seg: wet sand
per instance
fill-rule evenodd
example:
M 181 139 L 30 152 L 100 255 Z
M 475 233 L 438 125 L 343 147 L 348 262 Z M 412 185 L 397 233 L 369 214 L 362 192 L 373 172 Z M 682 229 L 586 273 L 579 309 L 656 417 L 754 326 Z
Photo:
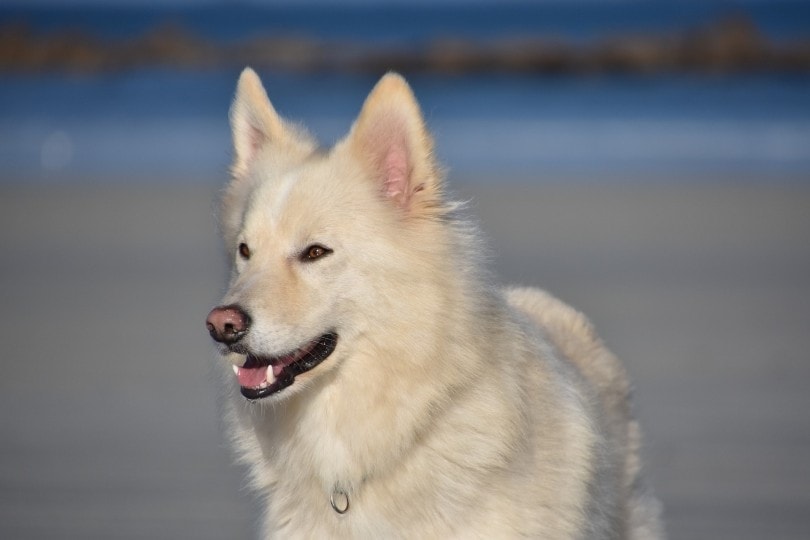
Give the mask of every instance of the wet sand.
M 4 372 L 0 385 L 0 537 L 20 539 L 252 538 L 257 513 L 220 433 L 213 376 L 214 356 L 202 321 L 223 290 L 225 271 L 213 216 L 214 185 L 162 187 L 153 182 L 147 186 L 104 186 L 0 187 L 0 334 Z M 706 539 L 810 538 L 810 313 L 810 187 L 793 184 L 612 183 L 608 186 L 558 182 L 532 187 L 514 183 L 498 188 L 457 181 L 456 193 L 468 199 L 488 238 L 495 270 L 503 281 L 542 286 L 588 314 L 609 346 L 624 360 L 636 385 L 637 408 L 647 434 L 648 460 L 656 488 L 665 505 L 671 538 Z

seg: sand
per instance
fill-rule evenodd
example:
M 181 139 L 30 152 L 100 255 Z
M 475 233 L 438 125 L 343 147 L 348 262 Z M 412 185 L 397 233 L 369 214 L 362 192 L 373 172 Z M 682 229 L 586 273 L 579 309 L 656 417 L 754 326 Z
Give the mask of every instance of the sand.
M 0 538 L 121 539 L 252 538 L 257 512 L 220 433 L 212 371 L 215 359 L 202 321 L 223 290 L 225 271 L 213 218 L 214 182 L 170 186 L 153 180 L 148 185 L 0 187 L 0 337 L 4 370 L 0 386 Z M 494 268 L 504 281 L 543 286 L 588 314 L 610 347 L 625 361 L 636 384 L 637 408 L 647 435 L 649 467 L 666 509 L 667 526 L 672 538 L 707 539 L 810 538 L 810 323 L 810 187 L 799 184 L 671 183 L 556 183 L 491 187 L 458 181 L 457 193 L 469 199 L 489 240 Z

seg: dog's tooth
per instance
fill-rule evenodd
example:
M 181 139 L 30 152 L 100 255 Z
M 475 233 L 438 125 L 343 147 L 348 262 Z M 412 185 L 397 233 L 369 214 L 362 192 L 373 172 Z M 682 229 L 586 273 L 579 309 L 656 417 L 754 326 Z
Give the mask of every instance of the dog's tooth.
M 238 375 L 239 371 L 239 367 L 235 365 L 232 365 L 232 368 L 235 375 Z
M 273 370 L 273 366 L 268 364 L 266 374 L 266 381 L 270 383 L 275 382 L 276 378 Z

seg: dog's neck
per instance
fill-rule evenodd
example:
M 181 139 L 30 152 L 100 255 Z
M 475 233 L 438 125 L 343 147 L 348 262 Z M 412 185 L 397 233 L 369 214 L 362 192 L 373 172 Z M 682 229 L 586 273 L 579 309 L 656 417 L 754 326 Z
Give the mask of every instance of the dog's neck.
M 330 375 L 322 377 L 306 390 L 271 408 L 250 408 L 254 430 L 275 477 L 292 474 L 317 485 L 327 499 L 337 488 L 351 495 L 362 488 L 363 484 L 377 476 L 383 476 L 407 457 L 417 439 L 441 420 L 444 407 L 464 389 L 474 384 L 469 377 L 481 376 L 486 359 L 465 355 L 472 340 L 482 340 L 475 330 L 456 323 L 453 328 L 440 335 L 453 337 L 422 348 L 413 347 L 408 341 L 401 343 L 365 343 L 357 350 L 374 351 L 363 358 L 349 358 Z M 471 365 L 456 365 L 461 357 Z M 354 370 L 364 370 L 363 377 L 355 376 Z

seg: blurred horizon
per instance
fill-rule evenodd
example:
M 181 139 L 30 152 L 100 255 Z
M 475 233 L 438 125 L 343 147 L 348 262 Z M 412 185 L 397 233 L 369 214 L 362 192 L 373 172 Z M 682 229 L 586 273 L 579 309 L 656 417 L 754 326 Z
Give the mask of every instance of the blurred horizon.
M 475 2 L 463 6 L 452 0 L 434 3 L 304 2 L 173 2 L 127 1 L 104 3 L 38 0 L 24 5 L 11 3 L 0 6 L 0 162 L 3 182 L 126 182 L 150 176 L 174 178 L 178 182 L 223 178 L 231 150 L 227 114 L 239 71 L 247 64 L 256 68 L 280 113 L 307 126 L 328 145 L 345 133 L 374 81 L 388 69 L 399 69 L 411 82 L 437 140 L 438 156 L 454 175 L 466 178 L 518 178 L 532 182 L 561 176 L 609 182 L 618 177 L 695 181 L 708 176 L 759 181 L 802 181 L 810 170 L 810 2 L 796 0 L 699 2 L 621 0 L 617 1 Z

